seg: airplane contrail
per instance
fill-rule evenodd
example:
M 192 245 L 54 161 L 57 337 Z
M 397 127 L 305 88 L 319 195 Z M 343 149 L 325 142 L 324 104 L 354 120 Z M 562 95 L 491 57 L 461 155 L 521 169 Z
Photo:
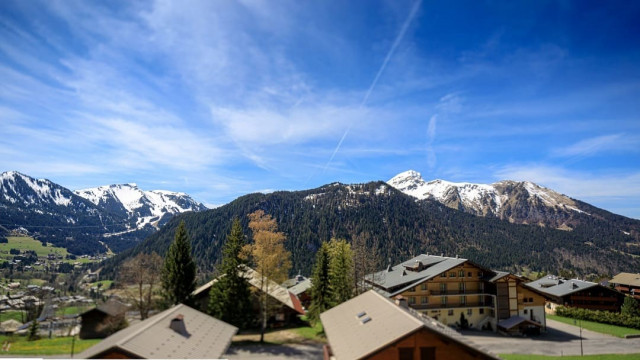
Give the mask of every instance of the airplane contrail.
M 408 28 L 415 16 L 421 4 L 422 0 L 417 0 L 414 4 L 398 35 L 394 41 L 375 77 L 368 89 L 360 104 L 360 108 L 365 106 L 370 96 L 378 81 L 388 64 L 396 49 L 402 40 Z M 351 123 L 344 133 L 333 152 L 330 158 L 323 168 L 323 174 L 327 169 L 328 167 L 333 160 L 351 129 Z

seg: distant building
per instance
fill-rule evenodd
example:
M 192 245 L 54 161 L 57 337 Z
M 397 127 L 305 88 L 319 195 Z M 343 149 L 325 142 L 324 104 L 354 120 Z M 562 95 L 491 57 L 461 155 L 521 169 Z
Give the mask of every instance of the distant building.
M 640 302 L 640 273 L 626 273 L 622 272 L 609 281 L 609 284 L 613 285 L 616 290 L 626 295 L 631 296 Z
M 80 315 L 82 319 L 81 328 L 79 335 L 80 339 L 88 339 L 105 338 L 110 335 L 119 330 L 125 325 L 125 316 L 128 306 L 114 299 L 109 299 L 107 302 L 83 313 Z
M 310 291 L 312 283 L 310 278 L 306 278 L 301 275 L 297 275 L 295 278 L 287 280 L 285 283 L 281 284 L 286 287 L 288 291 L 292 293 L 297 296 L 303 306 L 307 309 L 309 308 L 311 301 Z
M 515 275 L 486 268 L 467 259 L 422 254 L 398 265 L 390 266 L 385 270 L 367 275 L 367 281 L 377 291 L 387 297 L 394 298 L 400 295 L 406 299 L 410 308 L 435 319 L 447 325 L 468 326 L 472 328 L 497 330 L 501 327 L 509 332 L 537 333 L 546 329 L 544 306 L 545 297 L 524 286 L 524 280 Z M 516 320 L 500 323 L 513 317 L 526 319 L 518 323 Z M 515 324 L 516 327 L 504 328 Z
M 95 358 L 165 358 L 194 359 L 221 358 L 230 345 L 233 335 L 239 330 L 235 327 L 182 304 L 180 304 L 113 334 L 94 346 L 79 354 L 78 358 L 90 359 Z
M 268 280 L 268 295 L 277 302 L 277 310 L 274 315 L 267 322 L 272 325 L 282 325 L 297 322 L 299 314 L 304 316 L 305 312 L 298 297 L 274 281 Z M 207 312 L 209 301 L 209 293 L 212 286 L 218 279 L 214 279 L 195 290 L 192 294 L 196 307 L 202 311 Z M 261 274 L 251 268 L 245 267 L 244 276 L 250 286 L 254 288 L 257 292 L 261 291 Z M 259 316 L 260 306 L 258 297 L 254 294 L 252 297 L 256 323 L 259 321 Z
M 334 359 L 338 360 L 349 359 L 412 359 L 498 359 L 496 356 L 477 346 L 452 329 L 437 321 L 408 308 L 405 303 L 395 303 L 374 291 L 368 291 L 325 312 L 320 315 L 328 343 L 325 347 L 324 360 Z
M 625 295 L 616 290 L 600 285 L 601 284 L 575 279 L 566 279 L 550 275 L 526 284 L 527 287 L 536 291 L 544 295 L 547 299 L 546 306 L 546 310 L 551 313 L 555 313 L 555 308 L 560 305 L 570 307 L 617 312 L 619 312 L 623 302 Z

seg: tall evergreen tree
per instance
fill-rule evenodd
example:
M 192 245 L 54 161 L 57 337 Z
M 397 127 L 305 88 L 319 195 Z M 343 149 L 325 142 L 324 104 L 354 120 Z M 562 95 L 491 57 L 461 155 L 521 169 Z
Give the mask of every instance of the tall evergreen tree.
M 171 305 L 175 304 L 188 302 L 192 293 L 195 289 L 196 266 L 191 254 L 191 248 L 190 241 L 187 234 L 184 221 L 182 221 L 177 228 L 174 241 L 169 248 L 164 263 L 162 274 L 162 282 L 165 298 Z
M 340 304 L 352 298 L 355 290 L 353 276 L 353 256 L 350 244 L 345 240 L 332 239 L 329 243 L 329 253 L 330 257 L 329 268 L 329 285 L 332 298 L 332 307 Z
M 312 286 L 310 290 L 311 294 L 311 304 L 309 310 L 309 318 L 312 323 L 319 321 L 319 315 L 323 312 L 331 307 L 332 299 L 331 293 L 329 287 L 329 245 L 324 241 L 316 254 L 316 258 L 311 279 Z
M 210 300 L 208 308 L 209 313 L 214 317 L 231 324 L 240 328 L 245 328 L 249 326 L 251 319 L 251 293 L 248 284 L 244 277 L 244 267 L 247 263 L 241 256 L 242 250 L 245 243 L 245 237 L 239 220 L 236 218 L 233 223 L 231 231 L 223 248 L 223 257 L 218 279 L 211 288 L 210 293 Z

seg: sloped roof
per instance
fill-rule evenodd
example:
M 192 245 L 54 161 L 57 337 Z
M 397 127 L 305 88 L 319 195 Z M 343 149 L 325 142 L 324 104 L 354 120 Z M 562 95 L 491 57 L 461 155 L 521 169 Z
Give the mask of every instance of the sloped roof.
M 513 316 L 507 319 L 503 320 L 501 320 L 498 324 L 498 326 L 508 330 L 524 322 L 530 323 L 536 326 L 541 327 L 543 326 L 539 323 L 519 316 Z
M 548 276 L 525 284 L 526 286 L 535 290 L 540 293 L 558 297 L 563 297 L 572 293 L 580 291 L 600 285 L 596 283 L 574 279 L 569 280 L 560 278 L 553 276 Z
M 272 280 L 267 280 L 269 295 L 283 304 L 297 312 L 304 315 L 304 310 L 297 296 Z M 248 267 L 244 267 L 244 277 L 250 285 L 258 289 L 261 289 L 261 275 L 256 271 Z M 218 280 L 214 279 L 209 282 L 201 286 L 192 293 L 192 295 L 196 296 L 210 289 L 213 284 Z
M 288 288 L 288 291 L 296 295 L 297 296 L 303 293 L 309 289 L 311 288 L 312 284 L 311 280 L 312 279 L 308 278 Z
M 22 323 L 18 321 L 13 319 L 10 319 L 0 323 L 0 330 L 4 332 L 14 332 L 18 330 L 23 324 Z
M 613 277 L 609 282 L 610 283 L 625 285 L 630 286 L 635 286 L 640 287 L 640 273 L 628 273 L 622 272 Z
M 141 358 L 182 358 L 187 359 L 202 358 L 220 358 L 230 344 L 232 336 L 237 332 L 237 328 L 185 305 L 180 304 L 115 333 L 94 346 L 79 354 L 78 358 L 90 358 L 99 357 L 111 349 L 117 349 Z M 172 320 L 178 318 L 181 314 L 188 335 L 186 336 L 168 327 Z
M 418 256 L 382 271 L 372 274 L 367 275 L 367 280 L 375 284 L 391 294 L 391 296 L 402 292 L 414 286 L 423 281 L 440 275 L 440 274 L 468 261 L 468 259 L 437 256 L 422 254 Z M 421 268 L 421 271 L 414 271 Z
M 374 291 L 370 290 L 321 314 L 320 317 L 329 343 L 336 359 L 359 359 L 372 354 L 394 342 L 423 328 L 455 342 L 473 351 L 491 358 L 497 357 L 476 346 L 452 329 L 431 318 L 423 316 L 412 310 L 398 306 L 388 299 Z

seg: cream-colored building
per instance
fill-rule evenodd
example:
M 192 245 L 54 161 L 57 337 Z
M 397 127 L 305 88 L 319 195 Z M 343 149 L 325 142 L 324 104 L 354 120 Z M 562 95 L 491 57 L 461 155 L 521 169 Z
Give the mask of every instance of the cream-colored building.
M 523 286 L 524 282 L 520 277 L 504 272 L 490 270 L 467 259 L 428 255 L 423 254 L 395 266 L 390 266 L 385 270 L 368 276 L 368 281 L 378 292 L 391 298 L 401 296 L 406 299 L 410 307 L 447 325 L 468 326 L 472 328 L 524 332 L 545 330 L 546 326 L 544 311 L 544 297 L 534 291 Z

